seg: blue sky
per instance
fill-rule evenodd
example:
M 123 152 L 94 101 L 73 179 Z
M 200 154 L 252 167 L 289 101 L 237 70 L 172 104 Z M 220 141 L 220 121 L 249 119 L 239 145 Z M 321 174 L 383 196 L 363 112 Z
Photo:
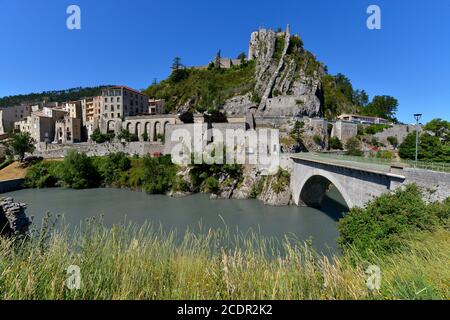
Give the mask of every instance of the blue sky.
M 450 120 L 450 0 L 411 1 L 405 0 L 386 1 L 338 0 L 219 1 L 193 0 L 188 1 L 118 0 L 0 0 L 0 96 L 84 86 L 94 86 L 102 84 L 123 84 L 139 89 L 145 88 L 156 78 L 161 81 L 168 75 L 173 57 L 180 56 L 185 65 L 207 64 L 220 48 L 223 56 L 234 57 L 247 50 L 250 33 L 260 27 L 283 27 L 289 22 L 292 32 L 299 33 L 308 49 L 327 65 L 330 73 L 342 73 L 350 78 L 355 88 L 365 89 L 371 96 L 385 94 L 395 96 L 400 102 L 398 117 L 403 122 L 413 122 L 412 113 L 423 112 L 425 122 L 436 117 Z M 380 5 L 382 12 L 382 29 L 374 31 L 366 29 L 366 9 L 371 4 Z M 82 29 L 70 31 L 66 27 L 66 8 L 71 4 L 80 5 Z

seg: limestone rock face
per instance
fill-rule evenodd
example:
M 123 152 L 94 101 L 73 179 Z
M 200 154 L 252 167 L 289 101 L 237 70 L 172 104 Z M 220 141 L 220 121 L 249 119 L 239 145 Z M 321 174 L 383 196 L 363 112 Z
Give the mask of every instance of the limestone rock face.
M 245 199 L 249 199 L 251 195 L 251 193 L 254 187 L 258 182 L 261 178 L 261 177 L 258 173 L 257 169 L 254 167 L 245 167 L 243 173 L 243 180 L 239 186 L 233 193 L 233 198 L 241 200 Z
M 272 184 L 274 183 L 274 179 L 272 177 L 268 177 L 268 178 L 261 193 L 258 197 L 259 200 L 264 202 L 265 205 L 279 206 L 283 206 L 291 204 L 292 193 L 290 187 L 288 186 L 282 191 L 278 193 L 274 191 Z
M 243 96 L 232 97 L 225 102 L 224 109 L 231 114 L 244 114 L 250 109 L 255 109 L 260 116 L 305 116 L 314 117 L 322 115 L 323 103 L 322 77 L 325 73 L 324 67 L 319 63 L 311 53 L 303 49 L 298 36 L 291 37 L 289 26 L 285 32 L 276 32 L 272 30 L 261 29 L 251 34 L 248 58 L 256 62 L 255 75 L 255 86 L 253 92 Z

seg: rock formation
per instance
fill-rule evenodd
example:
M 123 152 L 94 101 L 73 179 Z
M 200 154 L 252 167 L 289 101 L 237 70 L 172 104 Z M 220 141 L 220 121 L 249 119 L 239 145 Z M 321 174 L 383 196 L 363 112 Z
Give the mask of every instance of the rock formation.
M 285 32 L 276 32 L 272 30 L 261 29 L 252 33 L 250 41 L 248 59 L 255 60 L 256 65 L 255 76 L 255 86 L 253 92 L 231 98 L 225 102 L 224 109 L 230 114 L 245 114 L 251 109 L 259 115 L 264 116 L 299 116 L 303 115 L 312 117 L 321 116 L 323 108 L 323 101 L 322 76 L 326 73 L 323 65 L 317 61 L 311 53 L 305 50 L 299 36 L 290 34 L 289 25 Z
M 8 236 L 18 236 L 25 235 L 28 231 L 29 226 L 31 225 L 31 221 L 29 219 L 26 215 L 25 210 L 27 206 L 23 203 L 15 203 L 12 198 L 8 197 L 1 200 L 0 205 L 0 235 Z

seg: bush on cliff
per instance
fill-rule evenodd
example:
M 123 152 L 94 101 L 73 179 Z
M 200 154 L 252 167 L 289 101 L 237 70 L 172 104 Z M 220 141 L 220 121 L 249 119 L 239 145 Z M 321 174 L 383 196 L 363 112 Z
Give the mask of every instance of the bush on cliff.
M 374 252 L 378 254 L 389 253 L 401 248 L 402 242 L 414 232 L 425 231 L 431 231 L 440 226 L 447 226 L 449 221 L 450 207 L 450 197 L 442 203 L 433 203 L 427 204 L 422 197 L 422 191 L 415 185 L 408 185 L 403 189 L 399 189 L 395 192 L 391 194 L 385 194 L 369 202 L 365 208 L 353 208 L 339 221 L 338 226 L 340 233 L 339 244 L 343 250 L 352 248 L 364 256 L 370 252 Z

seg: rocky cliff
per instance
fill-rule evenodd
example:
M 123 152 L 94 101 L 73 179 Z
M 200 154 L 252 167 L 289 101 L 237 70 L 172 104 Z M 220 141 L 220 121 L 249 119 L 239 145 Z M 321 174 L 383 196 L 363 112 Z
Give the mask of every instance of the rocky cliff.
M 248 59 L 256 61 L 255 74 L 255 87 L 251 92 L 229 99 L 225 102 L 224 109 L 230 114 L 244 114 L 251 110 L 259 115 L 266 116 L 294 116 L 305 115 L 313 117 L 322 115 L 323 107 L 323 101 L 322 76 L 326 73 L 323 65 L 316 60 L 314 56 L 303 48 L 303 43 L 298 35 L 290 35 L 289 25 L 285 32 L 276 32 L 272 30 L 262 29 L 251 34 Z

